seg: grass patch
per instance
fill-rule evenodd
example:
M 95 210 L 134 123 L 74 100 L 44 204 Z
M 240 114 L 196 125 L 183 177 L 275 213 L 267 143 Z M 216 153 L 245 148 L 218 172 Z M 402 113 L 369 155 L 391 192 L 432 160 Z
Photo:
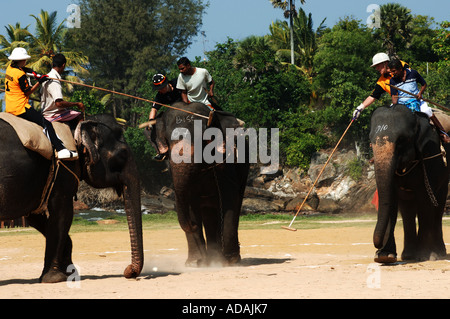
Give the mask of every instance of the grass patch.
M 374 227 L 376 222 L 376 214 L 346 216 L 342 214 L 336 215 L 317 214 L 315 215 L 298 215 L 293 223 L 292 227 L 298 229 L 338 228 L 349 227 Z M 253 229 L 278 229 L 282 226 L 289 226 L 295 214 L 247 214 L 240 217 L 239 230 Z M 99 224 L 93 221 L 88 221 L 78 216 L 75 217 L 71 229 L 71 233 L 86 232 L 117 231 L 128 231 L 128 226 L 126 218 L 123 214 L 116 214 L 107 219 L 117 220 L 116 224 Z M 176 212 L 172 211 L 164 214 L 148 214 L 142 216 L 143 228 L 145 230 L 181 229 L 178 223 Z M 32 227 L 26 228 L 0 229 L 0 236 L 20 235 L 38 233 Z M 450 215 L 444 215 L 443 226 L 450 226 Z M 403 227 L 400 215 L 396 227 Z
M 80 217 L 75 217 L 71 229 L 71 233 L 80 232 L 103 231 L 117 231 L 128 230 L 128 225 L 126 216 L 122 214 L 117 214 L 107 218 L 109 220 L 114 220 L 118 222 L 114 224 L 100 224 L 95 221 L 89 221 Z M 164 214 L 150 214 L 142 215 L 142 220 L 143 230 L 152 229 L 160 229 L 179 228 L 176 212 L 170 211 Z

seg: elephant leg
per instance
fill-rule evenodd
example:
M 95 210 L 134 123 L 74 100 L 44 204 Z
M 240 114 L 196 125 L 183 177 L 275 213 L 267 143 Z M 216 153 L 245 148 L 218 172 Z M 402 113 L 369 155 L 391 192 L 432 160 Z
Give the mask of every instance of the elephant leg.
M 201 209 L 203 222 L 205 231 L 207 252 L 207 265 L 216 264 L 223 264 L 222 247 L 222 219 L 220 209 L 219 207 L 209 206 L 202 205 Z M 204 198 L 203 200 L 206 202 L 209 200 Z
M 67 281 L 67 269 L 68 265 L 72 264 L 71 256 L 72 254 L 72 242 L 69 236 L 69 232 L 73 217 L 73 209 L 72 198 L 64 198 L 65 196 L 60 199 L 55 199 L 49 202 L 49 217 L 47 222 L 45 260 L 44 269 L 40 279 L 41 282 L 46 283 L 52 283 Z
M 206 265 L 207 255 L 206 250 L 206 246 L 204 238 L 200 227 L 200 231 L 192 232 L 185 232 L 186 237 L 188 246 L 188 257 L 185 263 L 185 266 L 190 267 L 198 267 Z
M 404 235 L 404 248 L 401 257 L 403 261 L 410 260 L 414 260 L 416 259 L 418 240 L 417 242 L 416 222 L 415 218 L 416 218 L 418 212 L 417 207 L 417 202 L 410 200 L 407 201 L 401 200 L 399 202 L 399 208 L 402 216 Z
M 185 232 L 186 237 L 188 246 L 188 257 L 185 263 L 186 267 L 198 267 L 204 265 L 206 262 L 206 245 L 205 240 L 203 235 L 202 220 L 197 208 L 190 209 L 188 202 L 184 205 L 179 205 L 180 201 L 177 201 L 177 211 L 180 225 Z M 187 219 L 186 216 L 190 216 Z
M 239 211 L 236 211 L 236 209 L 228 209 L 224 212 L 223 231 L 223 254 L 226 261 L 228 265 L 232 265 L 240 262 L 241 258 L 240 253 L 240 249 L 238 237 Z
M 389 220 L 386 233 L 385 234 L 383 247 L 377 251 L 375 256 L 374 261 L 380 263 L 395 263 L 397 260 L 396 245 L 395 240 L 394 233 L 396 222 L 396 218 L 391 217 Z
M 443 237 L 442 220 L 447 196 L 448 192 L 448 187 L 442 187 L 442 188 L 437 196 L 438 198 L 439 206 L 434 210 L 433 219 L 433 228 L 431 232 L 434 236 L 433 241 L 433 252 L 435 252 L 438 258 L 444 258 L 447 254 L 445 245 Z
M 422 261 L 427 260 L 436 260 L 446 256 L 446 251 L 445 244 L 443 240 L 442 225 L 442 219 L 443 205 L 438 205 L 440 206 L 430 209 L 428 206 L 428 209 L 422 208 L 421 213 L 418 217 L 419 226 L 418 235 L 418 260 Z

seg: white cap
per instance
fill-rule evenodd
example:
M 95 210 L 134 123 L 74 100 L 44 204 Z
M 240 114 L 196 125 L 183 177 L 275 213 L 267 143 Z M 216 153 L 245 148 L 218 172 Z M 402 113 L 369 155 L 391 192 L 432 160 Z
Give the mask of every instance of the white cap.
M 26 49 L 19 47 L 18 47 L 14 49 L 11 54 L 8 58 L 10 60 L 16 61 L 27 60 L 31 58 L 27 53 Z
M 377 54 L 373 56 L 372 63 L 371 67 L 373 67 L 378 64 L 385 62 L 390 61 L 389 56 L 385 53 L 377 53 Z

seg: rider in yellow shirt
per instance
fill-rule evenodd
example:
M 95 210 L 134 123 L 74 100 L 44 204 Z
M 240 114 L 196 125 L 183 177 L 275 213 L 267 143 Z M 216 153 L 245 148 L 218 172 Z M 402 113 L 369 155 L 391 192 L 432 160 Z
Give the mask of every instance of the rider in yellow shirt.
M 53 146 L 57 152 L 58 159 L 77 159 L 78 153 L 67 150 L 61 141 L 57 136 L 51 123 L 44 118 L 41 113 L 32 108 L 29 102 L 30 95 L 37 90 L 42 83 L 48 80 L 48 76 L 42 76 L 38 78 L 38 82 L 31 87 L 26 72 L 31 70 L 25 67 L 27 61 L 30 57 L 25 49 L 20 47 L 14 49 L 8 59 L 12 61 L 10 66 L 7 67 L 5 78 L 5 102 L 6 106 L 5 111 L 40 125 L 46 131 Z
M 360 115 L 363 110 L 369 106 L 374 102 L 379 99 L 386 92 L 390 95 L 390 88 L 389 84 L 392 77 L 391 71 L 388 66 L 390 60 L 389 56 L 385 53 L 378 53 L 373 56 L 372 62 L 373 62 L 371 66 L 379 72 L 380 76 L 376 83 L 375 87 L 370 96 L 365 99 L 353 112 L 353 119 L 357 119 Z M 409 69 L 410 67 L 406 62 L 400 61 L 403 67 Z

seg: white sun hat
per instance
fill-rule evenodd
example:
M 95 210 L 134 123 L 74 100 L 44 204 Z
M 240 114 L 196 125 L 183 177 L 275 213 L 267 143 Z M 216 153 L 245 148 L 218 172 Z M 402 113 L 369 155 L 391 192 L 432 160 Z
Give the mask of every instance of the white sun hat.
M 389 56 L 385 53 L 378 53 L 374 55 L 372 61 L 373 62 L 371 66 L 372 67 L 383 62 L 385 62 L 390 61 Z
M 10 60 L 16 61 L 27 60 L 31 58 L 27 53 L 26 49 L 24 48 L 18 47 L 14 49 L 11 54 L 8 58 Z

